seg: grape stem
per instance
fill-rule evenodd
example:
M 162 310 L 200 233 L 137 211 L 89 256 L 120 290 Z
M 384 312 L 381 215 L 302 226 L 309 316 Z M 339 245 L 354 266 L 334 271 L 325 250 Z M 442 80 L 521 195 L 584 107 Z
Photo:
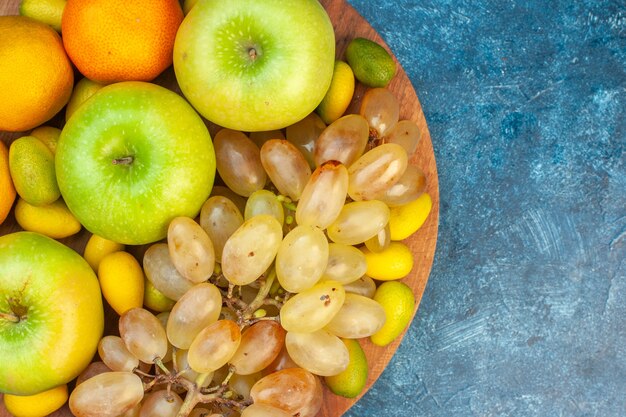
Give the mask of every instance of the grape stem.
M 170 375 L 170 371 L 169 370 L 163 363 L 161 359 L 161 358 L 156 357 L 158 358 L 155 358 L 154 363 L 163 371 L 165 375 Z
M 132 371 L 138 375 L 148 378 L 153 378 L 156 376 L 149 373 L 144 372 L 138 368 L 136 368 Z
M 243 318 L 247 320 L 251 319 L 255 311 L 263 305 L 272 287 L 274 281 L 276 277 L 276 273 L 275 268 L 271 268 L 264 281 L 256 296 L 243 312 Z
M 188 416 L 196 405 L 200 402 L 205 402 L 214 401 L 214 398 L 205 398 L 206 396 L 201 393 L 201 388 L 209 375 L 208 373 L 203 373 L 198 375 L 198 376 L 193 383 L 183 378 L 181 378 L 179 382 L 188 390 L 184 401 L 176 416 L 177 417 L 184 417 Z M 221 386 L 224 387 L 224 381 Z

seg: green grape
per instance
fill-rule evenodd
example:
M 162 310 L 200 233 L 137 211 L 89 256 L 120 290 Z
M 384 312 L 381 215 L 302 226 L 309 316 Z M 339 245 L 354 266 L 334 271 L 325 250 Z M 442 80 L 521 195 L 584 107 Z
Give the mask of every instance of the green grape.
M 282 203 L 279 201 L 277 195 L 270 191 L 263 189 L 254 192 L 249 196 L 245 207 L 244 216 L 244 220 L 248 220 L 253 217 L 260 214 L 267 214 L 275 217 L 282 226 L 284 223 L 284 211 Z
M 214 186 L 211 192 L 210 197 L 220 196 L 229 199 L 238 209 L 240 213 L 243 213 L 245 206 L 246 201 L 246 197 L 240 195 L 236 193 L 226 186 L 220 185 L 214 185 Z
M 146 396 L 141 406 L 140 410 L 139 417 L 176 417 L 179 410 L 183 403 L 181 398 L 177 393 L 172 390 L 167 390 L 163 389 L 163 390 L 154 391 Z
M 328 161 L 315 169 L 304 189 L 297 205 L 296 214 L 296 222 L 300 225 L 304 225 L 315 226 L 324 229 L 336 219 L 345 202 L 348 185 L 348 171 L 344 165 L 336 161 Z
M 239 375 L 250 375 L 259 372 L 271 364 L 278 355 L 284 345 L 285 331 L 278 322 L 272 321 L 261 321 L 254 324 L 248 328 L 242 333 L 241 342 L 234 356 L 230 359 L 229 363 L 235 367 L 235 372 Z
M 165 330 L 167 325 L 167 324 L 170 314 L 169 310 L 164 312 L 158 313 L 156 316 L 159 321 Z M 173 352 L 173 348 L 172 344 L 171 344 L 168 339 L 168 348 L 165 356 L 160 360 L 164 363 L 166 363 L 172 360 Z
M 372 278 L 366 275 L 364 275 L 356 280 L 348 284 L 345 284 L 344 287 L 346 293 L 358 294 L 369 298 L 373 298 L 376 290 L 376 284 Z
M 283 236 L 281 224 L 273 216 L 262 214 L 253 217 L 243 223 L 229 238 L 225 244 L 222 256 L 222 273 L 229 282 L 236 285 L 247 285 L 254 281 L 268 269 L 274 260 Z
M 191 382 L 195 382 L 200 374 L 195 371 L 189 366 L 188 359 L 188 351 L 183 349 L 176 349 L 173 356 L 175 361 L 178 372 L 182 372 L 181 376 Z M 213 379 L 214 373 L 210 371 L 204 378 L 200 387 L 208 387 L 211 383 Z
M 254 384 L 251 390 L 250 395 L 255 404 L 262 404 L 278 408 L 287 412 L 291 415 L 305 417 L 314 417 L 318 412 L 322 406 L 323 396 L 322 387 L 318 378 L 307 370 L 300 368 L 291 368 L 268 374 Z
M 345 299 L 345 292 L 342 285 L 336 281 L 329 280 L 320 282 L 312 287 L 299 293 L 291 298 L 285 303 L 280 311 L 280 317 L 283 328 L 289 332 L 313 332 L 322 328 L 328 324 L 340 309 Z
M 299 225 L 290 231 L 284 238 L 279 247 L 276 258 L 276 272 L 278 280 L 283 288 L 287 291 L 297 293 L 312 287 L 321 277 L 327 265 L 329 255 L 328 240 L 322 231 L 315 226 Z
M 312 169 L 316 167 L 313 157 L 314 145 L 316 140 L 326 127 L 326 125 L 317 113 L 313 112 L 300 121 L 286 128 L 286 139 L 295 145 L 303 155 Z
M 388 248 L 391 242 L 390 235 L 390 230 L 389 223 L 387 223 L 384 228 L 380 230 L 377 234 L 368 239 L 364 242 L 366 247 L 372 252 L 381 252 L 387 248 Z
M 114 335 L 107 335 L 101 339 L 98 345 L 98 353 L 101 359 L 107 367 L 114 371 L 132 371 L 139 366 L 139 360 L 129 352 L 121 338 Z
M 268 374 L 274 372 L 284 369 L 299 367 L 290 357 L 284 345 L 283 347 L 277 356 L 271 364 L 266 367 L 263 371 L 264 374 Z
M 282 195 L 289 197 L 293 202 L 298 200 L 311 174 L 311 169 L 307 161 L 298 148 L 290 142 L 285 140 L 272 139 L 263 144 L 260 150 L 260 155 L 262 164 L 267 174 L 274 185 Z
M 193 370 L 199 373 L 204 373 L 213 372 L 225 365 L 233 356 L 237 350 L 241 341 L 241 333 L 238 325 L 234 322 L 230 320 L 219 320 L 203 329 L 196 337 L 189 348 L 187 357 L 189 365 Z
M 263 377 L 260 372 L 247 375 L 234 374 L 227 383 L 229 387 L 243 398 L 243 400 L 247 401 L 251 400 L 250 392 L 255 383 Z
M 242 196 L 247 197 L 255 191 L 264 188 L 267 178 L 266 173 L 261 163 L 260 156 L 260 152 L 258 146 L 243 133 L 238 131 L 227 129 L 222 129 L 215 136 L 213 141 L 215 150 L 217 170 L 221 178 L 232 191 Z
M 249 133 L 249 137 L 251 141 L 253 141 L 260 149 L 267 141 L 275 139 L 285 139 L 284 134 L 279 130 L 272 130 L 270 131 L 254 131 Z
M 371 200 L 367 201 L 358 201 L 349 203 L 344 206 L 336 220 L 328 227 L 327 232 L 328 236 L 332 241 L 349 245 L 356 245 L 364 242 L 379 233 L 388 224 L 390 213 L 388 206 L 383 202 L 376 200 Z
M 384 325 L 386 318 L 385 309 L 376 301 L 367 297 L 355 294 L 347 293 L 342 307 L 325 328 L 327 330 L 339 337 L 353 339 L 368 337 L 377 332 Z
M 177 300 L 195 284 L 188 280 L 179 273 L 172 261 L 169 252 L 167 243 L 155 243 L 148 248 L 143 257 L 143 266 L 146 277 L 153 285 L 153 286 L 167 297 L 173 300 Z
M 297 365 L 316 375 L 323 376 L 330 376 L 335 375 L 345 370 L 349 362 L 349 353 L 345 345 L 342 340 L 325 329 L 323 329 L 310 333 L 287 332 L 285 343 L 289 355 Z
M 425 174 L 419 167 L 412 165 L 408 165 L 404 173 L 395 184 L 386 190 L 379 198 L 390 207 L 399 206 L 406 204 L 415 200 L 425 192 L 427 184 L 427 180 Z
M 138 376 L 130 372 L 104 372 L 84 381 L 73 390 L 69 398 L 69 406 L 73 415 L 77 417 L 117 417 L 134 408 L 141 401 L 144 396 L 143 382 Z
M 327 161 L 333 160 L 338 161 L 348 167 L 354 163 L 365 151 L 369 136 L 369 127 L 367 121 L 361 115 L 355 114 L 352 114 L 341 117 L 326 127 L 326 128 L 315 142 L 314 155 L 314 159 L 317 166 Z
M 349 178 L 348 194 L 353 200 L 357 201 L 377 199 L 396 183 L 403 176 L 408 164 L 408 157 L 406 151 L 400 145 L 389 143 L 375 147 L 364 154 L 352 165 L 348 168 Z
M 362 251 L 353 246 L 344 244 L 331 242 L 329 245 L 329 254 L 328 261 L 322 279 L 327 280 L 335 280 L 345 285 L 356 280 L 366 272 L 367 268 L 366 258 Z
M 145 363 L 154 363 L 155 360 L 164 358 L 168 349 L 168 343 L 165 330 L 158 318 L 148 311 L 142 308 L 133 308 L 123 313 L 119 320 L 119 326 L 120 336 L 130 353 Z
M 214 250 L 216 261 L 221 263 L 223 250 L 225 244 L 229 237 L 243 224 L 244 220 L 242 213 L 234 202 L 229 198 L 222 196 L 212 196 L 203 204 L 200 214 L 200 224 L 211 240 L 214 246 Z
M 166 331 L 169 342 L 174 346 L 180 349 L 188 349 L 196 336 L 202 329 L 218 320 L 222 306 L 222 296 L 218 288 L 214 285 L 210 283 L 202 283 L 193 287 L 178 300 L 172 309 L 167 322 Z
M 199 224 L 189 217 L 176 217 L 169 224 L 167 235 L 167 241 L 170 257 L 177 270 L 188 280 L 194 283 L 198 283 L 206 281 L 213 273 L 215 262 L 215 253 L 212 241 L 208 235 Z
M 360 108 L 360 113 L 367 121 L 370 127 L 377 131 L 378 137 L 382 137 L 396 125 L 399 119 L 399 103 L 395 96 L 387 88 L 372 88 L 367 91 L 363 97 Z
M 421 138 L 421 131 L 415 122 L 411 120 L 401 120 L 393 127 L 386 131 L 383 141 L 385 143 L 395 143 L 401 145 L 406 150 L 408 155 L 413 155 L 416 151 Z

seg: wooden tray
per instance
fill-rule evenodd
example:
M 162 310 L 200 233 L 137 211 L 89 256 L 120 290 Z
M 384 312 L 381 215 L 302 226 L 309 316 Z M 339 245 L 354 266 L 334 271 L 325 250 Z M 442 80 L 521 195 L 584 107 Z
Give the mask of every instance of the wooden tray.
M 423 169 L 428 179 L 427 191 L 433 200 L 433 208 L 426 222 L 419 231 L 406 241 L 415 256 L 415 265 L 411 272 L 403 281 L 413 289 L 417 300 L 415 310 L 416 312 L 432 266 L 437 240 L 439 205 L 439 197 L 437 168 L 430 136 L 421 106 L 415 91 L 402 67 L 397 63 L 397 74 L 388 87 L 400 101 L 401 106 L 400 119 L 410 119 L 416 121 L 423 133 L 421 142 L 415 155 L 409 161 Z M 337 42 L 337 57 L 344 60 L 344 50 L 351 39 L 358 36 L 368 38 L 379 42 L 389 50 L 386 44 L 364 18 L 357 13 L 345 0 L 321 0 L 333 21 Z M 367 356 L 370 369 L 367 385 L 362 395 L 370 388 L 380 375 L 397 349 L 402 337 L 400 337 L 391 344 L 384 348 L 373 345 L 367 338 L 361 341 Z M 324 405 L 317 417 L 339 417 L 355 403 L 359 398 L 351 400 L 336 396 L 326 390 Z M 90 234 L 83 229 L 79 234 L 61 241 L 82 254 Z M 171 67 L 153 81 L 180 93 Z M 20 0 L 7 0 L 0 3 L 0 15 L 17 15 Z M 0 227 L 0 235 L 21 230 L 11 213 L 7 219 Z M 366 90 L 364 86 L 357 83 L 354 99 L 347 113 L 357 113 L 361 98 Z M 15 139 L 30 132 L 0 132 L 0 139 L 8 145 Z M 71 415 L 67 406 L 51 415 L 57 417 L 67 417 Z M 63 117 L 56 117 L 47 124 L 62 127 Z M 0 417 L 10 417 L 0 401 Z M 59 116 L 65 115 L 63 110 Z

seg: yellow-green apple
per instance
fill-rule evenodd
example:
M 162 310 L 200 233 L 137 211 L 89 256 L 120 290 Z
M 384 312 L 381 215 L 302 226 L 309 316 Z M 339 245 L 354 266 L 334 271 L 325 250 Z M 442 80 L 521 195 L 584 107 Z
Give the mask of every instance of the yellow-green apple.
M 103 87 L 77 109 L 64 126 L 59 140 L 55 159 L 58 184 L 68 208 L 89 232 L 119 243 L 135 245 L 153 242 L 165 237 L 169 223 L 174 218 L 180 216 L 195 217 L 211 192 L 215 175 L 215 156 L 210 134 L 203 120 L 181 96 L 158 85 L 142 82 L 123 82 Z
M 314 110 L 324 97 L 332 78 L 335 54 L 335 38 L 332 24 L 327 13 L 317 0 L 207 0 L 196 3 L 184 19 L 177 33 L 174 49 L 174 69 L 179 86 L 187 99 L 204 117 L 221 126 L 241 131 L 259 131 L 279 129 L 297 122 Z
M 71 381 L 90 363 L 97 349 L 97 345 L 102 335 L 104 324 L 102 298 L 97 278 L 88 263 L 77 253 L 61 243 L 43 235 L 31 232 L 17 232 L 0 237 L 0 359 L 0 392 L 18 395 L 31 395 Z

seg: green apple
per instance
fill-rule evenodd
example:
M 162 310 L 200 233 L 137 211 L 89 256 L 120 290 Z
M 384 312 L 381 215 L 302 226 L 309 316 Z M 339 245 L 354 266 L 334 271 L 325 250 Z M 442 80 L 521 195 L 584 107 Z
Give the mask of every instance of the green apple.
M 62 130 L 55 159 L 58 184 L 62 195 L 69 209 L 88 231 L 107 239 L 120 243 L 134 245 L 150 243 L 165 238 L 169 221 L 179 216 L 195 217 L 210 194 L 215 176 L 215 154 L 209 132 L 203 120 L 187 102 L 177 94 L 158 85 L 142 82 L 123 82 L 103 87 L 76 110 Z
M 97 345 L 103 333 L 104 321 L 102 298 L 97 278 L 88 263 L 78 254 L 63 244 L 45 236 L 31 232 L 18 232 L 0 237 L 0 356 L 2 364 L 0 368 L 0 392 L 18 395 L 31 395 L 71 381 L 90 363 L 97 349 Z
M 327 13 L 317 0 L 207 0 L 197 2 L 184 19 L 177 33 L 174 49 L 174 69 L 178 83 L 184 95 L 202 116 L 221 126 L 240 131 L 263 131 L 283 128 L 302 119 L 316 108 L 329 88 L 333 73 L 335 54 L 335 38 L 332 24 Z

